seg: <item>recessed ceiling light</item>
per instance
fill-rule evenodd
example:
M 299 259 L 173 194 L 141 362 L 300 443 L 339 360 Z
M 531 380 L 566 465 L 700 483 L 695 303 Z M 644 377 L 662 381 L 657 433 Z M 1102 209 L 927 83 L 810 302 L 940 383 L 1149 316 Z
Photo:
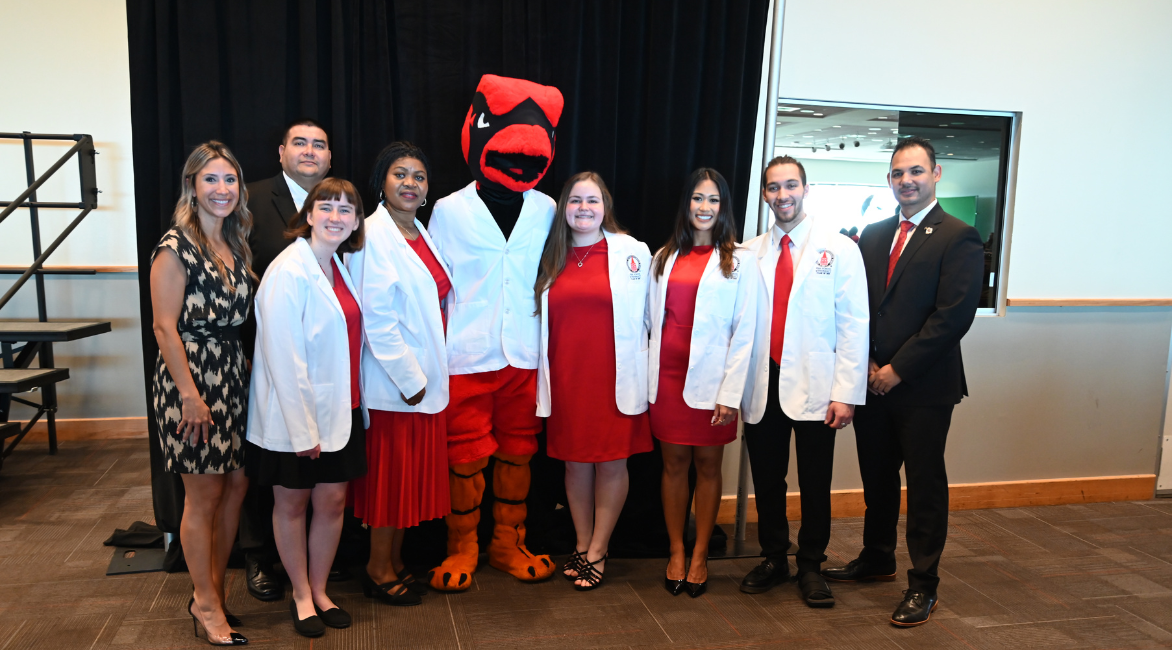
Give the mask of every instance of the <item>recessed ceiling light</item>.
M 807 109 L 803 109 L 799 112 L 806 113 L 812 113 L 815 111 Z
M 948 135 L 945 137 L 949 138 L 953 138 L 956 136 L 952 135 Z
M 802 137 L 807 138 L 812 138 L 815 136 L 809 135 L 805 135 Z
M 879 142 L 883 142 L 883 139 L 870 139 L 873 141 Z
M 778 106 L 778 112 L 794 112 L 800 110 L 796 107 L 786 106 Z
M 938 126 L 942 127 L 946 127 L 949 125 L 947 124 L 941 124 Z
M 952 153 L 948 153 L 945 155 L 951 156 L 955 154 Z
M 813 113 L 814 116 L 822 116 L 825 114 L 821 113 Z
M 881 128 L 879 127 L 869 127 L 869 130 L 876 131 L 881 130 Z
M 839 125 L 833 125 L 832 129 L 833 128 L 843 128 Z
M 885 116 L 881 116 L 876 119 L 884 120 L 889 119 Z

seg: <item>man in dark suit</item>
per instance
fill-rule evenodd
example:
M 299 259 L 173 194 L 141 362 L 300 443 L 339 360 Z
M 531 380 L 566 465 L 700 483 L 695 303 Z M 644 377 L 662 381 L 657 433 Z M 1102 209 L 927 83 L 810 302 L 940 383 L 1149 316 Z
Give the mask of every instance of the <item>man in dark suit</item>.
M 309 191 L 328 174 L 331 158 L 328 136 L 323 127 L 312 119 L 301 119 L 293 122 L 287 127 L 278 150 L 282 171 L 274 177 L 248 184 L 248 207 L 253 217 L 253 228 L 249 238 L 253 271 L 261 278 L 275 257 L 290 244 L 284 235 L 287 225 L 300 209 Z M 271 489 L 250 485 L 242 510 L 239 528 L 239 546 L 245 557 L 248 592 L 262 601 L 280 600 L 284 597 L 284 583 L 273 575 L 272 563 L 277 557 L 272 528 L 273 495 Z M 251 314 L 242 329 L 242 339 L 247 358 L 252 359 L 256 332 L 255 315 Z
M 979 302 L 983 271 L 983 246 L 977 230 L 948 214 L 936 203 L 935 186 L 941 176 L 932 144 L 921 137 L 902 139 L 894 150 L 887 179 L 901 207 L 897 215 L 866 227 L 859 241 L 868 278 L 871 339 L 867 402 L 855 410 L 856 441 L 866 504 L 862 553 L 844 567 L 824 569 L 825 578 L 844 582 L 895 579 L 895 553 L 901 496 L 900 466 L 904 466 L 907 478 L 907 546 L 913 566 L 908 572 L 909 588 L 890 619 L 895 626 L 908 627 L 926 623 L 937 604 L 938 566 L 947 535 L 948 489 L 944 451 L 953 408 L 967 393 L 959 343 L 972 324 Z

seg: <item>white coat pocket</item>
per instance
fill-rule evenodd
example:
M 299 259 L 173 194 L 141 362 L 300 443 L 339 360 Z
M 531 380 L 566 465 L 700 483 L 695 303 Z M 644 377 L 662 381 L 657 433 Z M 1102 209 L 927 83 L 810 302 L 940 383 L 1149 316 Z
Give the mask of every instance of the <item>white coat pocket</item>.
M 836 356 L 833 352 L 811 352 L 809 356 L 809 385 L 806 393 L 810 406 L 820 408 L 828 405 L 833 380 Z
M 477 354 L 485 352 L 489 347 L 489 332 L 484 328 L 483 315 L 488 306 L 487 301 L 473 301 L 465 303 L 455 303 L 449 306 L 449 324 L 448 331 L 455 335 L 450 335 L 452 354 Z M 478 317 L 481 322 L 477 323 Z

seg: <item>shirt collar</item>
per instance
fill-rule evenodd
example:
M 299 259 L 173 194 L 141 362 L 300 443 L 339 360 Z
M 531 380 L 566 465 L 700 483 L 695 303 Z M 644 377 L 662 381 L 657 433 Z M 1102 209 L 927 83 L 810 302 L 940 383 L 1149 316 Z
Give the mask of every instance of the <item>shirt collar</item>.
M 296 208 L 300 211 L 309 192 L 303 188 L 291 178 L 288 174 L 283 171 L 282 174 L 287 184 Z
M 788 234 L 795 249 L 801 249 L 804 245 L 811 229 L 811 217 L 807 214 L 789 233 L 785 233 L 775 221 L 771 229 L 771 242 L 774 249 L 778 248 L 783 237 Z
M 929 205 L 906 220 L 912 222 L 917 228 L 924 218 L 937 204 L 937 200 L 934 199 Z M 901 222 L 904 220 L 902 210 L 899 213 Z

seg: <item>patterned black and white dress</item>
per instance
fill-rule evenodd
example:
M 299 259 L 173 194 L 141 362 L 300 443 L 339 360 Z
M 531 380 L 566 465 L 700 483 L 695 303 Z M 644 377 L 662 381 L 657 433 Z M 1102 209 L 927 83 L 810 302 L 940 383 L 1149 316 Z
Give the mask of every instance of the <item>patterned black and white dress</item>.
M 187 272 L 184 302 L 177 327 L 186 354 L 191 375 L 201 396 L 211 412 L 212 421 L 206 445 L 200 436 L 191 436 L 186 444 L 177 430 L 182 416 L 182 404 L 179 393 L 160 352 L 157 359 L 152 388 L 154 410 L 167 470 L 176 473 L 215 474 L 229 472 L 243 467 L 242 450 L 246 434 L 248 394 L 248 377 L 239 329 L 247 318 L 253 297 L 253 283 L 242 258 L 234 257 L 234 269 L 227 273 L 235 291 L 226 288 L 212 260 L 203 256 L 195 245 L 176 227 L 165 234 L 152 255 L 152 262 L 164 247 L 175 253 Z

